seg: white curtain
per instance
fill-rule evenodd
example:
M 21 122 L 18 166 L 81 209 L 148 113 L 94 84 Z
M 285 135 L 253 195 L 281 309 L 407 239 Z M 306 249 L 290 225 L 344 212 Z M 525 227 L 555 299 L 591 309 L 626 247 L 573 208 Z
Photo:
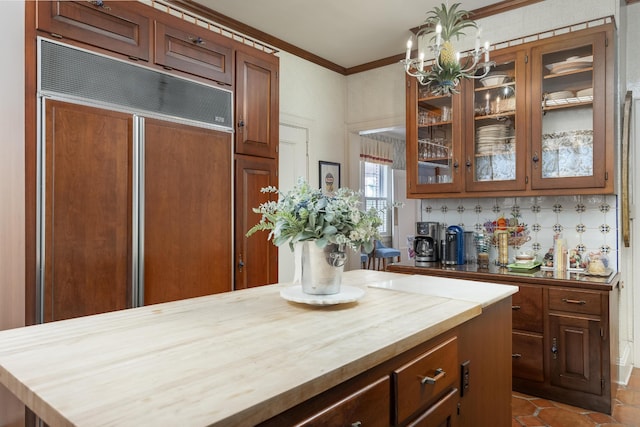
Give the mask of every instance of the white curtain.
M 372 163 L 384 164 L 389 165 L 393 164 L 393 145 L 387 142 L 367 137 L 361 137 L 360 159 Z
M 360 137 L 361 146 L 360 151 L 360 159 L 368 162 L 389 165 L 394 169 L 399 169 L 403 170 L 406 168 L 405 149 L 405 141 L 385 136 L 372 134 Z

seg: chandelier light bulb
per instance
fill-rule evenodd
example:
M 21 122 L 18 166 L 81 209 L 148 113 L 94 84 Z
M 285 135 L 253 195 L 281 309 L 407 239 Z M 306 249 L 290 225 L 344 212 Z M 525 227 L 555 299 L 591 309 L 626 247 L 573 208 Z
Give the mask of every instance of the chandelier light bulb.
M 410 59 L 412 45 L 412 41 L 410 37 L 407 42 L 406 60 L 407 61 L 411 60 Z

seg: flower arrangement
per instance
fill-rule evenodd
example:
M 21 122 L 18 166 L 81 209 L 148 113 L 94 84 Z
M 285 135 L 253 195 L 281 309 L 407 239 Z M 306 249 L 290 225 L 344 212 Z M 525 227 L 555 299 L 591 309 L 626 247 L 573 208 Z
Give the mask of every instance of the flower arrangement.
M 519 214 L 513 214 L 511 218 L 508 219 L 502 216 L 493 221 L 488 221 L 484 223 L 484 229 L 488 236 L 490 236 L 491 242 L 494 246 L 498 246 L 498 238 L 496 234 L 497 231 L 506 231 L 509 233 L 508 242 L 508 246 L 519 247 L 530 240 L 529 231 L 526 224 L 520 222 Z
M 284 193 L 272 186 L 261 189 L 262 193 L 274 193 L 279 195 L 278 201 L 267 201 L 252 211 L 262 214 L 261 220 L 247 232 L 247 237 L 260 230 L 271 230 L 268 237 L 275 245 L 280 246 L 288 242 L 292 251 L 296 242 L 307 241 L 315 241 L 317 246 L 322 248 L 329 244 L 346 245 L 357 251 L 362 247 L 367 252 L 372 252 L 375 240 L 380 238 L 378 229 L 382 222 L 381 211 L 374 208 L 364 211 L 360 210 L 360 194 L 347 188 L 341 188 L 331 195 L 323 194 L 320 189 L 312 189 L 304 179 L 300 179 L 291 191 Z

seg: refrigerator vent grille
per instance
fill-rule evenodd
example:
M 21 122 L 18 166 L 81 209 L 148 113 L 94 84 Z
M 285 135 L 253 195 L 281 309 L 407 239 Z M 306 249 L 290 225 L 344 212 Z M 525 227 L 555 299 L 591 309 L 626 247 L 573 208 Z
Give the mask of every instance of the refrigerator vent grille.
M 228 130 L 233 130 L 232 113 L 232 95 L 231 91 L 209 86 L 103 56 L 61 44 L 40 39 L 39 89 L 41 93 L 58 94 L 82 100 L 95 101 L 121 107 L 138 112 L 148 112 L 201 123 Z

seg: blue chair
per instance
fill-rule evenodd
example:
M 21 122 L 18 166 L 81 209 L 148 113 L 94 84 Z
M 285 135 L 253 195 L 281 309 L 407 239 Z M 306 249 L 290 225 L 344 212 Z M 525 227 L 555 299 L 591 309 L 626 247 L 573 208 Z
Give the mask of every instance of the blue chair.
M 390 248 L 383 245 L 380 241 L 376 240 L 372 256 L 377 260 L 377 264 L 376 269 L 380 271 L 380 262 L 382 259 L 382 270 L 386 270 L 387 262 L 390 258 L 392 262 L 395 257 L 399 263 L 402 252 L 394 248 Z
M 369 254 L 363 253 L 360 254 L 361 258 L 362 269 L 368 268 L 367 267 L 367 262 L 369 259 Z

